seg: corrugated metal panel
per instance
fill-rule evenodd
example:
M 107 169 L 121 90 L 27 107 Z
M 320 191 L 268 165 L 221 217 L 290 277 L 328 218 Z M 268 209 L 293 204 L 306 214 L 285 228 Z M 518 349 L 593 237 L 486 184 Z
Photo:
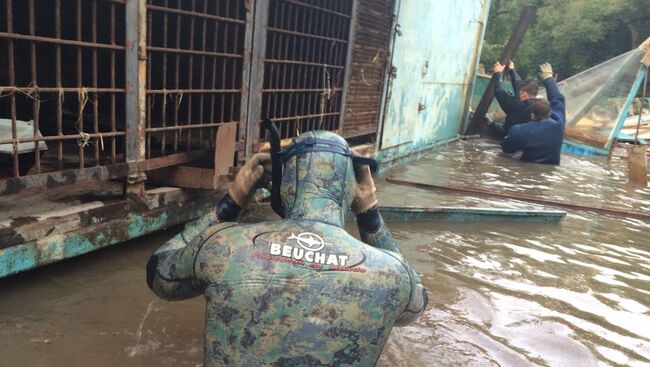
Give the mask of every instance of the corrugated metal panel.
M 381 99 L 385 74 L 389 59 L 389 45 L 393 16 L 394 0 L 359 0 L 357 24 L 354 40 L 354 47 L 352 56 L 351 77 L 348 92 L 343 130 L 343 136 L 351 137 L 377 133 L 379 112 L 381 108 Z
M 402 0 L 399 5 L 397 22 L 400 29 L 394 43 L 392 62 L 396 73 L 390 84 L 387 99 L 387 109 L 382 132 L 380 157 L 399 154 L 454 137 L 458 134 L 466 113 L 479 54 L 481 42 L 490 2 L 486 0 L 482 2 L 460 2 L 449 0 Z

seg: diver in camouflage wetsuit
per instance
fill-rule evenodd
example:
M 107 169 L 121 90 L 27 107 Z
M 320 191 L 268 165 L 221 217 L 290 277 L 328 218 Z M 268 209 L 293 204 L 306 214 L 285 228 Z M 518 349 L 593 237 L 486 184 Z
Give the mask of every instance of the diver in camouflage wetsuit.
M 258 154 L 243 166 L 228 194 L 218 204 L 214 211 L 193 223 L 153 254 L 147 265 L 147 282 L 156 295 L 169 300 L 185 299 L 204 294 L 207 302 L 204 353 L 206 366 L 371 366 L 376 363 L 393 325 L 404 325 L 417 319 L 428 303 L 426 292 L 412 268 L 404 259 L 376 207 L 375 187 L 368 166 L 354 167 L 348 145 L 340 136 L 330 132 L 318 131 L 301 134 L 283 154 L 284 167 L 281 185 L 281 195 L 286 213 L 284 220 L 254 224 L 235 224 L 239 211 L 247 205 L 256 189 L 264 180 L 268 155 Z M 344 217 L 349 207 L 356 214 L 362 241 L 357 240 L 344 230 Z

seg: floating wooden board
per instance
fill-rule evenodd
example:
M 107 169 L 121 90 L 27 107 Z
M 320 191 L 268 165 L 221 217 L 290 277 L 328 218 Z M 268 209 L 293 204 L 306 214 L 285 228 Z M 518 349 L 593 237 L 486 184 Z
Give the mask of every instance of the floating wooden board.
M 379 209 L 382 216 L 387 222 L 441 222 L 464 223 L 497 222 L 547 223 L 554 222 L 558 222 L 566 216 L 566 212 L 559 210 L 532 210 L 522 209 L 488 208 L 452 207 L 435 207 L 431 208 L 423 207 L 403 207 L 381 206 Z
M 495 197 L 505 198 L 559 207 L 576 210 L 598 212 L 596 213 L 608 214 L 617 216 L 634 218 L 647 221 L 650 221 L 650 214 L 636 211 L 632 211 L 606 207 L 597 207 L 537 197 L 527 195 L 518 193 L 494 191 L 493 189 L 489 189 L 448 185 L 440 185 L 399 179 L 392 177 L 385 179 L 389 183 L 419 188 L 427 190 L 433 190 L 438 191 L 440 190 L 458 192 Z

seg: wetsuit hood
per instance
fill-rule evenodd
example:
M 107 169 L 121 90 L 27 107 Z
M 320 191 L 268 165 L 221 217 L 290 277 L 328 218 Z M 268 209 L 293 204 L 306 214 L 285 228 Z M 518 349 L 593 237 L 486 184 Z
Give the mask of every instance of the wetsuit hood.
M 352 159 L 349 153 L 350 149 L 347 142 L 340 136 L 328 131 L 311 131 L 302 134 L 293 140 L 292 144 L 282 153 L 283 169 L 281 188 L 281 197 L 285 212 L 285 217 L 295 219 L 309 219 L 339 226 L 343 226 L 346 214 L 354 197 L 356 183 Z

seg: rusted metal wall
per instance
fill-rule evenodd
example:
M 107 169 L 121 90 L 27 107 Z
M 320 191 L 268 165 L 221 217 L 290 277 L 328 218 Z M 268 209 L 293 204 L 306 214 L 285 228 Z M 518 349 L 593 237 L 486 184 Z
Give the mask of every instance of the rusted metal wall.
M 352 59 L 350 67 L 350 79 L 344 114 L 344 123 L 342 129 L 342 134 L 347 137 L 353 137 L 374 134 L 378 131 L 379 114 L 382 106 L 382 94 L 386 72 L 390 60 L 389 46 L 392 28 L 394 6 L 395 0 L 359 0 L 356 26 L 353 32 L 353 44 Z
M 384 160 L 418 151 L 458 136 L 466 118 L 490 4 L 490 0 L 482 1 L 399 0 L 397 8 L 397 23 L 392 53 L 392 71 L 386 95 L 386 109 L 383 122 L 378 154 Z

